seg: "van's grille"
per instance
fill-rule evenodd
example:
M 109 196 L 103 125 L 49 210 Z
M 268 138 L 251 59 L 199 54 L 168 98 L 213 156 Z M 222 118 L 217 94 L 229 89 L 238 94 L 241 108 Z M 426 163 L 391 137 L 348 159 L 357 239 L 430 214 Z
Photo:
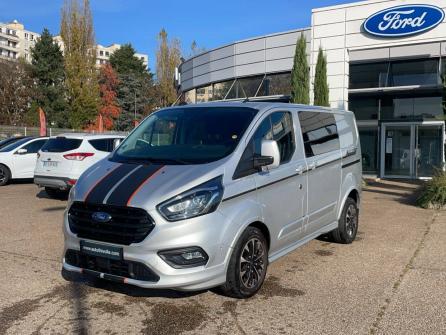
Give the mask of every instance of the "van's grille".
M 160 279 L 155 273 L 142 263 L 124 260 L 113 260 L 102 257 L 83 254 L 78 251 L 67 249 L 65 256 L 65 262 L 70 265 L 84 269 L 98 272 L 120 277 L 129 278 L 137 280 L 156 282 Z
M 138 243 L 144 240 L 147 235 L 152 231 L 155 225 L 152 219 L 145 210 L 138 208 L 90 204 L 82 202 L 74 202 L 70 208 L 68 216 L 70 230 L 79 237 L 93 240 L 126 245 L 133 243 Z M 111 217 L 111 221 L 102 223 L 93 220 L 92 215 L 97 212 L 103 212 L 108 213 Z

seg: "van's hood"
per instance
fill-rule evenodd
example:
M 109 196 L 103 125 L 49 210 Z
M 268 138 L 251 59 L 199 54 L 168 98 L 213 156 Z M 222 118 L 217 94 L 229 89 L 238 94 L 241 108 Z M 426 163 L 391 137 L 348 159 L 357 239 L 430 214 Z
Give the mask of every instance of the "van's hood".
M 144 208 L 150 210 L 162 202 L 224 173 L 222 161 L 199 165 L 175 165 L 118 163 L 105 159 L 90 168 L 79 178 L 72 195 L 72 200 L 85 202 L 93 204 L 106 204 L 118 206 L 128 206 Z

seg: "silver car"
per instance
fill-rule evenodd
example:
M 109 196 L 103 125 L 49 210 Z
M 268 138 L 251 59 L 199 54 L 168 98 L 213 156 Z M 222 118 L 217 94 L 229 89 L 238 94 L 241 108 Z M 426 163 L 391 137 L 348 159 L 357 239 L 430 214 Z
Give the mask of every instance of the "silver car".
M 361 155 L 357 129 L 353 113 L 311 106 L 275 103 L 234 103 L 224 102 L 166 108 L 151 114 L 132 132 L 110 156 L 92 166 L 81 176 L 70 194 L 64 221 L 65 246 L 63 262 L 64 272 L 73 271 L 98 278 L 130 284 L 146 288 L 170 288 L 180 290 L 197 290 L 216 287 L 229 296 L 243 298 L 252 296 L 262 287 L 269 264 L 320 235 L 328 234 L 335 243 L 352 243 L 357 233 L 361 186 Z

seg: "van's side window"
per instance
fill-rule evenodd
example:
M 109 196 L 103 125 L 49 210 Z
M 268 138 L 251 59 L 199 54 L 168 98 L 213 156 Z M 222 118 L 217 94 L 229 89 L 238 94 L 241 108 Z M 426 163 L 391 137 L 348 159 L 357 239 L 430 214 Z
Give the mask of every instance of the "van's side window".
M 277 141 L 280 153 L 280 164 L 287 163 L 291 158 L 295 150 L 295 138 L 293 130 L 293 125 L 291 113 L 287 112 L 275 112 L 263 120 L 252 137 L 245 150 L 234 174 L 234 179 L 235 179 L 259 172 L 253 166 L 253 157 L 261 155 L 261 144 L 262 140 L 273 140 Z
M 339 149 L 340 148 L 338 132 L 334 115 L 330 113 L 320 112 L 310 112 L 302 111 L 298 113 L 303 137 L 306 157 L 311 157 Z

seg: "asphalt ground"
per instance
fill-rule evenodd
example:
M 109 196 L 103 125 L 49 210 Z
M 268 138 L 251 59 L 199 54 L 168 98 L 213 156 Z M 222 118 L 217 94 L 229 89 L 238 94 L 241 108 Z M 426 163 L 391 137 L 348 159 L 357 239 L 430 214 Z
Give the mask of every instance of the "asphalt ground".
M 0 334 L 285 334 L 446 334 L 446 213 L 414 207 L 416 184 L 394 182 L 375 182 L 363 192 L 358 238 L 352 245 L 333 244 L 323 239 L 313 241 L 270 265 L 267 279 L 259 294 L 248 300 L 230 299 L 210 291 L 186 293 L 164 290 L 145 290 L 123 285 L 105 282 L 95 285 L 83 281 L 67 282 L 61 277 L 61 263 L 63 240 L 61 225 L 65 201 L 48 199 L 45 193 L 31 184 L 19 183 L 0 188 Z

